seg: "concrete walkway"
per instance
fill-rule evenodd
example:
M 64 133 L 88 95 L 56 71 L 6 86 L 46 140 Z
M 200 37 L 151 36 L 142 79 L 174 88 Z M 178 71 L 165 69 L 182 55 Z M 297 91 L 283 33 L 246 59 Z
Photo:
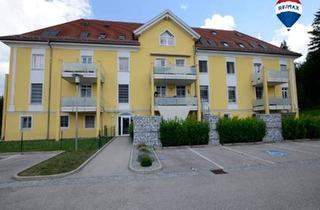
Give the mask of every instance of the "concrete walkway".
M 131 145 L 129 137 L 116 137 L 110 145 L 109 145 L 94 158 L 83 170 L 73 176 L 81 177 L 86 176 L 86 177 L 93 176 L 104 176 L 121 175 L 125 175 L 131 173 L 128 169 L 129 159 L 130 157 Z

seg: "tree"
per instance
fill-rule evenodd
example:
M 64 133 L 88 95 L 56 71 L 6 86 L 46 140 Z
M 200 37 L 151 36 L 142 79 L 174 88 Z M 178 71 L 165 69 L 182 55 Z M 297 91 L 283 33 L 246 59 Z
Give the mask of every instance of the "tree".
M 319 11 L 315 14 L 315 18 L 313 24 L 312 23 L 313 30 L 309 32 L 311 35 L 311 40 L 309 44 L 309 52 L 305 62 L 297 67 L 296 70 L 298 93 L 299 104 L 301 108 L 305 108 L 314 107 L 320 106 L 320 8 Z

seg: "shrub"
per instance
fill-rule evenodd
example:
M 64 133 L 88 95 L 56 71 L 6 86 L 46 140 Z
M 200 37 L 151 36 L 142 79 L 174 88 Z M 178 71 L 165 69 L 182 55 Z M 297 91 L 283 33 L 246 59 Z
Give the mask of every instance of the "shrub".
M 139 143 L 137 146 L 138 149 L 143 148 L 148 146 L 144 143 Z
M 160 139 L 163 146 L 171 146 L 194 145 L 199 145 L 208 144 L 209 138 L 209 126 L 207 122 L 197 122 L 199 121 L 189 119 L 185 120 L 180 120 L 174 119 L 176 120 L 172 120 L 162 121 L 160 125 Z
M 219 132 L 220 142 L 222 144 L 226 143 L 249 142 L 255 142 L 262 141 L 262 140 L 266 133 L 266 123 L 261 120 L 259 120 L 255 118 L 249 117 L 251 118 L 240 119 L 236 117 L 232 118 L 221 118 L 218 123 L 217 128 L 218 134 Z
M 134 135 L 134 129 L 133 125 L 134 127 L 133 123 L 130 123 L 129 126 L 128 130 L 129 132 L 130 137 L 133 139 Z
M 147 167 L 151 166 L 153 161 L 151 157 L 149 156 L 151 155 L 145 154 L 140 154 L 138 157 L 138 161 L 139 161 L 141 166 L 143 167 Z
M 318 117 L 305 117 L 307 116 L 296 119 L 293 117 L 282 118 L 282 134 L 285 140 L 286 139 L 290 140 L 299 139 L 309 138 L 311 139 L 316 138 L 320 138 L 320 118 Z
M 140 153 L 144 153 L 149 154 L 152 152 L 147 148 L 149 147 L 140 147 L 139 150 Z

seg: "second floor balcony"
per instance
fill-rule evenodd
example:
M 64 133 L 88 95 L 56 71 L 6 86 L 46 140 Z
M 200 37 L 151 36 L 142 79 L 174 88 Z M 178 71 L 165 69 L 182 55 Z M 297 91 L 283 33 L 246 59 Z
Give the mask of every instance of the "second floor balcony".
M 281 84 L 288 83 L 289 81 L 288 71 L 272 70 L 267 70 L 267 82 L 269 86 L 273 86 Z M 252 82 L 253 86 L 261 86 L 263 83 L 263 76 L 262 72 L 260 73 L 254 73 Z
M 74 83 L 75 81 L 75 75 L 79 75 L 81 78 L 82 82 L 89 83 L 95 83 L 97 82 L 98 74 L 97 76 L 98 70 L 98 68 L 96 64 L 87 64 L 81 63 L 77 62 L 79 63 L 63 63 L 62 70 L 62 77 L 68 81 Z M 102 83 L 104 80 L 104 76 L 102 71 L 100 71 L 100 76 Z
M 156 82 L 158 82 L 181 83 L 181 82 L 187 84 L 193 83 L 196 79 L 196 67 L 190 66 L 191 67 L 185 66 L 158 66 L 160 67 L 155 66 L 154 69 L 154 78 Z
M 156 97 L 155 100 L 155 106 L 197 106 L 197 98 L 195 97 Z
M 276 98 L 272 97 L 270 98 L 269 99 L 269 109 L 272 110 L 289 110 L 291 107 L 291 103 L 289 98 L 283 99 L 285 98 Z M 253 102 L 253 110 L 256 111 L 263 111 L 265 108 L 265 104 L 263 99 L 258 99 Z
M 96 112 L 97 108 L 97 106 L 96 97 L 71 97 L 63 96 L 61 100 L 61 111 L 64 112 L 77 112 L 75 111 L 82 112 Z M 103 107 L 104 101 L 101 97 L 100 102 L 100 108 L 102 112 L 104 107 L 104 105 Z

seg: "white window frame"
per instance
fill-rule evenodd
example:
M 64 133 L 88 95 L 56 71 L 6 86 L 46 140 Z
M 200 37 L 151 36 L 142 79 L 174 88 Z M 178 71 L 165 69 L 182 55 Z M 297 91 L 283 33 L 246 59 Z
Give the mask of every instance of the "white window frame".
M 228 103 L 231 104 L 237 104 L 237 87 L 235 86 L 229 86 L 227 87 L 228 97 Z M 229 87 L 230 88 L 234 88 L 235 101 L 230 101 Z
M 156 90 L 158 93 L 158 97 L 166 97 L 167 94 L 167 90 L 166 85 L 156 85 Z M 158 88 L 158 86 L 161 91 L 159 93 Z M 164 91 L 164 96 L 163 93 L 163 89 Z
M 155 59 L 155 67 L 163 67 L 167 66 L 167 59 L 164 57 L 158 57 L 156 58 Z M 158 64 L 157 61 L 159 60 L 163 60 L 164 61 L 164 65 L 156 65 Z
M 129 61 L 130 63 L 129 57 L 125 57 L 121 56 L 122 57 L 118 57 L 118 63 L 119 61 L 118 70 L 120 72 L 129 72 L 130 71 L 129 68 L 130 68 Z M 127 69 L 125 70 L 124 70 L 120 67 L 122 66 L 121 61 L 122 61 L 125 60 L 127 61 L 127 67 L 126 65 Z
M 178 67 L 185 67 L 186 65 L 186 59 L 184 58 L 175 58 L 175 66 Z M 183 61 L 183 65 L 177 65 L 177 61 Z
M 200 98 L 202 102 L 209 102 L 210 98 L 209 89 L 209 85 L 200 85 Z M 206 88 L 207 92 L 207 100 L 202 100 L 201 93 L 201 87 L 206 87 L 207 89 Z
M 87 129 L 95 129 L 96 125 L 96 116 L 94 115 L 84 115 L 84 128 Z M 87 117 L 94 117 L 94 126 L 92 127 L 86 127 L 86 121 Z
M 93 62 L 93 56 L 89 55 L 82 55 L 81 58 L 81 63 L 84 64 L 92 64 Z
M 187 90 L 185 85 L 176 85 L 176 97 L 179 98 L 185 98 L 187 95 Z M 184 87 L 184 96 L 178 96 L 178 87 Z
M 60 116 L 60 128 L 62 129 L 66 129 L 70 128 L 70 115 L 64 115 L 66 114 Z M 68 117 L 68 126 L 66 127 L 62 127 L 61 124 L 61 118 L 64 117 Z
M 118 84 L 118 103 L 121 104 L 129 104 L 130 100 L 130 85 L 128 84 Z M 128 98 L 127 102 L 120 102 L 120 85 L 127 85 L 128 87 L 128 97 L 126 98 Z
M 171 31 L 167 30 L 163 31 L 161 34 L 160 32 L 159 38 L 159 42 L 160 46 L 164 46 L 168 47 L 177 45 L 176 44 L 176 41 L 175 36 Z M 167 34 L 171 35 L 172 39 L 172 44 L 171 42 L 170 44 L 169 37 L 165 37 L 166 38 L 165 43 L 162 43 L 162 39 L 163 37 L 161 37 L 165 34 Z
M 92 84 L 81 84 L 80 87 L 80 97 L 83 98 L 91 98 L 92 96 L 92 94 L 93 90 L 92 92 L 93 87 Z M 84 87 L 86 91 L 86 95 L 84 96 L 82 95 L 82 91 Z M 90 96 L 86 96 L 88 95 L 89 92 L 90 94 Z M 88 91 L 89 89 L 90 86 L 90 92 Z
M 45 68 L 45 55 L 42 53 L 32 53 L 31 58 L 31 69 L 34 70 L 39 71 L 43 71 Z M 40 61 L 37 62 L 36 60 L 38 60 L 35 58 L 41 58 Z M 38 63 L 39 65 L 39 66 L 37 65 Z
M 281 90 L 283 100 L 284 99 L 289 99 L 289 88 L 287 87 L 282 87 Z
M 258 74 L 262 74 L 262 63 L 258 62 L 254 62 L 253 65 L 253 69 L 254 73 Z M 255 68 L 259 65 L 260 68 L 258 69 Z M 258 71 L 259 72 L 256 71 L 257 69 Z
M 32 105 L 42 105 L 43 101 L 43 97 L 44 91 L 43 92 L 44 85 L 43 83 L 39 83 L 33 82 L 35 83 L 31 83 L 30 86 L 29 99 L 29 103 Z M 32 102 L 32 86 L 33 84 L 37 84 L 41 85 L 40 84 L 42 85 L 41 94 L 41 102 Z
M 264 91 L 263 90 L 263 86 L 257 86 L 259 87 L 255 87 L 255 96 L 257 100 L 259 100 L 263 99 Z M 261 88 L 261 92 L 262 90 L 261 94 L 261 98 L 258 98 L 257 95 L 257 88 Z
M 236 73 L 236 69 L 235 62 L 231 61 L 227 61 L 226 64 L 227 75 L 235 75 Z M 229 73 L 228 70 L 228 63 L 233 63 L 233 72 Z
M 286 64 L 280 64 L 280 71 L 288 71 L 288 65 Z M 284 70 L 281 68 L 285 66 L 286 68 Z
M 31 130 L 33 127 L 33 119 L 32 115 L 20 115 L 19 122 L 19 127 L 21 131 L 26 130 Z M 22 118 L 26 118 L 24 117 L 30 117 L 31 119 L 31 127 L 29 128 L 22 128 Z
M 209 70 L 209 64 L 208 60 L 200 60 L 198 61 L 199 69 L 200 74 L 207 74 Z M 207 64 L 207 68 L 205 72 L 201 71 L 200 66 L 200 62 L 206 62 Z

